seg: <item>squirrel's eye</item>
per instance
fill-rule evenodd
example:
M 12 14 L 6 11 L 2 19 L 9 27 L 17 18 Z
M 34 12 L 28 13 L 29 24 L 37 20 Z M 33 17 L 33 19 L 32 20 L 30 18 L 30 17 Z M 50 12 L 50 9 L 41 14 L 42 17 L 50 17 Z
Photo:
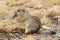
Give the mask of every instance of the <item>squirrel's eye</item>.
M 25 13 L 25 9 L 19 9 L 14 13 L 13 18 L 14 18 L 18 16 L 21 17 L 23 17 Z
M 17 12 L 25 12 L 25 10 L 23 9 L 19 9 L 21 10 L 17 10 Z

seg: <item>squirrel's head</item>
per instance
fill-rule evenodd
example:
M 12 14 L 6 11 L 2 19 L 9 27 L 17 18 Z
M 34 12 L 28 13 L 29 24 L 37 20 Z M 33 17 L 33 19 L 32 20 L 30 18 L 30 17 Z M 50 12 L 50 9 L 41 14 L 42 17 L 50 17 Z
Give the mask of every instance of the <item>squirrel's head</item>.
M 25 16 L 25 10 L 23 9 L 19 9 L 21 10 L 18 10 L 17 14 L 19 22 L 22 23 L 26 20 L 26 16 L 25 18 L 26 14 Z

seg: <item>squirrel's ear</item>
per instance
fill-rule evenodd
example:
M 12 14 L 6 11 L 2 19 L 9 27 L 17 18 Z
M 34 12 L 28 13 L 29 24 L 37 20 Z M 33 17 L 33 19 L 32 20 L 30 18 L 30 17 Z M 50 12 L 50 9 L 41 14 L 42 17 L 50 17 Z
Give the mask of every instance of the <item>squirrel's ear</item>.
M 13 20 L 16 16 L 17 18 L 17 12 L 15 12 L 13 16 Z

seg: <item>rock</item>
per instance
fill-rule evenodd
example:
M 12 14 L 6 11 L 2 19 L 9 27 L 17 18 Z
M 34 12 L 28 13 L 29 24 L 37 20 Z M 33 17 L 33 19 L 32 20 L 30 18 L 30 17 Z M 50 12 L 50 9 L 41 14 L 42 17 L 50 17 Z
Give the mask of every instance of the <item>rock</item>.
M 48 19 L 52 20 L 52 24 L 56 24 L 54 25 L 60 24 L 58 22 L 60 18 L 60 6 L 58 4 L 57 6 L 53 6 L 53 7 L 48 9 L 48 11 L 47 15 Z
M 25 38 L 21 39 L 22 40 L 37 40 L 37 38 L 31 35 L 29 35 Z
M 47 16 L 48 15 L 59 16 L 60 16 L 60 5 L 56 5 L 52 7 L 47 10 L 48 12 Z
M 60 0 L 47 0 L 43 1 L 45 0 L 40 0 L 41 3 L 43 8 L 50 8 L 54 6 L 55 5 L 59 5 L 60 4 Z
M 3 20 L 1 21 L 0 22 L 0 30 L 6 31 L 7 32 L 11 32 L 16 29 L 20 27 L 19 25 L 21 25 L 14 20 Z
M 44 25 L 50 25 L 48 26 L 52 25 L 52 20 L 48 19 L 50 18 L 45 17 L 41 17 L 40 20 L 41 20 L 41 24 Z

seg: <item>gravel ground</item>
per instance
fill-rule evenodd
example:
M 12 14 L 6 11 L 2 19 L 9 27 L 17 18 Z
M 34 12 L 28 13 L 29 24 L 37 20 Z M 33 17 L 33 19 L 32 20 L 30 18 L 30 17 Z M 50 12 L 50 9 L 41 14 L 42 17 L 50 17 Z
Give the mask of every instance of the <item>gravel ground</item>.
M 0 40 L 60 40 L 60 0 L 0 0 Z M 26 30 L 26 34 L 25 32 Z

